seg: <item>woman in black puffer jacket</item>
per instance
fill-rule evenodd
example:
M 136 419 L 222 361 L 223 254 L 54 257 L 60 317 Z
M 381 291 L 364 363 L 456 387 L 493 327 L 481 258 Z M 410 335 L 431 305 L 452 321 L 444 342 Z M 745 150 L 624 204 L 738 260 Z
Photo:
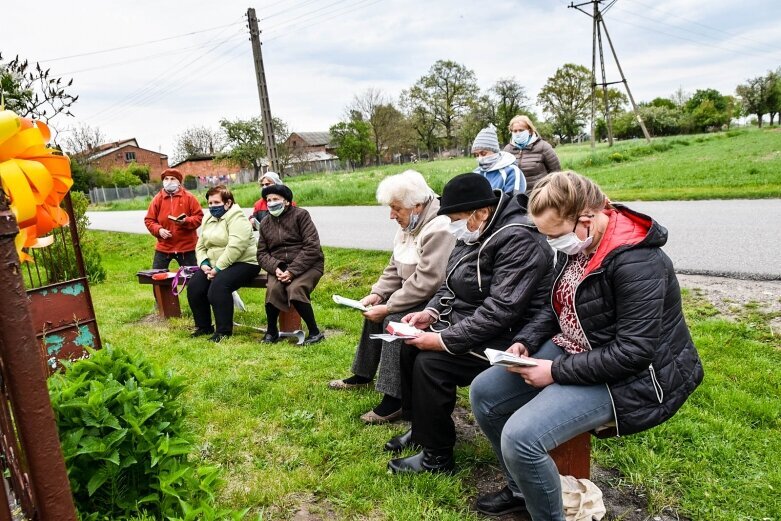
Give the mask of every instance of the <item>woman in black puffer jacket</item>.
M 611 205 L 596 184 L 573 172 L 557 172 L 542 179 L 531 195 L 529 212 L 541 233 L 547 234 L 550 245 L 562 253 L 549 304 L 516 335 L 509 352 L 531 356 L 538 365 L 508 370 L 496 366 L 478 376 L 470 390 L 475 417 L 494 447 L 509 484 L 499 492 L 479 497 L 477 507 L 483 513 L 494 514 L 527 508 L 533 520 L 564 520 L 561 491 L 557 469 L 547 452 L 577 435 L 613 422 L 616 435 L 633 434 L 669 420 L 703 379 L 703 369 L 683 316 L 680 289 L 670 260 L 661 249 L 667 239 L 667 230 L 648 217 L 620 205 Z

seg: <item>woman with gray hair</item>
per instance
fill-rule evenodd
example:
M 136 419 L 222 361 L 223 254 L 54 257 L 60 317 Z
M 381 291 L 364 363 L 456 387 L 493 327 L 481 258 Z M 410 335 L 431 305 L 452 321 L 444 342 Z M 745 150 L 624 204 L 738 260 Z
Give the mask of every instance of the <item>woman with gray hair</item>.
M 364 326 L 352 365 L 353 375 L 348 378 L 330 381 L 330 389 L 349 389 L 369 385 L 380 367 L 375 388 L 384 395 L 379 405 L 360 417 L 367 424 L 377 424 L 398 420 L 401 416 L 401 388 L 399 364 L 400 343 L 371 340 L 369 335 L 384 332 L 389 321 L 398 321 L 408 313 L 421 310 L 443 282 L 447 260 L 456 241 L 448 229 L 450 221 L 446 216 L 436 216 L 441 203 L 418 171 L 408 170 L 400 174 L 388 177 L 379 184 L 376 194 L 378 202 L 390 208 L 390 217 L 400 225 L 394 238 L 393 252 L 385 269 L 369 293 L 360 302 L 369 308 L 364 314 Z

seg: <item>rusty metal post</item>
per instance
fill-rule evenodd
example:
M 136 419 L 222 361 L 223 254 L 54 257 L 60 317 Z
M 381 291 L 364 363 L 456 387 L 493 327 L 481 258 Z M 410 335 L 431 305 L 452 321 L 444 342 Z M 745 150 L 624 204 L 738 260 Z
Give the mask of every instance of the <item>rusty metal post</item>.
M 39 350 L 29 311 L 18 257 L 14 244 L 14 240 L 19 231 L 14 215 L 10 210 L 7 196 L 0 190 L 0 301 L 2 308 L 0 315 L 0 356 L 3 362 L 4 378 L 13 409 L 17 430 L 29 469 L 29 478 L 37 509 L 37 520 L 76 521 L 76 514 L 46 383 L 46 375 L 42 368 Z

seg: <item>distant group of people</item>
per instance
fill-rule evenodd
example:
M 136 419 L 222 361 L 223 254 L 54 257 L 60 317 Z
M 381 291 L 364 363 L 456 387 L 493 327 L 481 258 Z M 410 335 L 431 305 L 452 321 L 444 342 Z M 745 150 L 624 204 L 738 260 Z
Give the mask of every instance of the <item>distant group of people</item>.
M 318 327 L 309 297 L 323 273 L 324 259 L 317 231 L 307 211 L 295 206 L 292 192 L 273 171 L 265 173 L 260 180 L 261 200 L 257 202 L 248 220 L 230 190 L 223 185 L 212 186 L 206 193 L 209 216 L 204 219 L 203 212 L 196 198 L 181 186 L 182 176 L 176 168 L 162 171 L 163 188 L 152 200 L 145 219 L 146 228 L 157 238 L 153 269 L 168 269 L 171 261 L 176 260 L 180 266 L 198 266 L 198 270 L 190 276 L 187 293 L 188 302 L 195 322 L 193 337 L 208 336 L 210 341 L 219 342 L 233 334 L 233 292 L 250 283 L 259 273 L 261 268 L 268 272 L 265 309 L 268 325 L 262 341 L 268 344 L 279 340 L 278 318 L 282 310 L 296 309 L 306 324 L 308 332 L 304 344 L 318 343 L 325 338 Z M 252 228 L 258 229 L 259 239 L 255 240 Z M 195 232 L 200 227 L 200 236 Z
M 703 369 L 683 315 L 680 290 L 671 261 L 662 250 L 668 231 L 652 218 L 610 201 L 594 182 L 572 171 L 562 171 L 557 155 L 524 115 L 511 120 L 512 141 L 501 150 L 494 127 L 481 130 L 471 147 L 478 168 L 447 181 L 439 198 L 418 172 L 411 170 L 385 178 L 377 187 L 377 198 L 398 225 L 389 262 L 361 303 L 368 308 L 349 377 L 329 382 L 330 389 L 345 390 L 368 386 L 374 381 L 382 399 L 360 419 L 369 425 L 408 419 L 412 427 L 389 440 L 383 448 L 394 455 L 387 467 L 393 473 L 450 472 L 455 469 L 456 430 L 452 417 L 459 387 L 469 386 L 474 417 L 490 442 L 507 481 L 501 490 L 479 496 L 475 508 L 488 516 L 526 510 L 534 521 L 565 519 L 558 471 L 548 452 L 575 436 L 594 430 L 626 436 L 658 425 L 673 416 L 703 379 Z M 262 180 L 262 197 L 248 221 L 224 186 L 207 191 L 209 212 L 197 242 L 183 240 L 202 220 L 189 195 L 168 178 L 182 178 L 167 170 L 163 189 L 150 206 L 146 224 L 159 241 L 154 265 L 188 261 L 193 253 L 199 269 L 187 293 L 198 333 L 218 341 L 232 332 L 232 292 L 257 275 L 261 267 L 270 274 L 265 306 L 269 324 L 263 342 L 274 342 L 280 337 L 276 324 L 280 310 L 295 308 L 307 324 L 309 344 L 323 340 L 309 299 L 325 268 L 317 232 L 307 212 L 293 205 L 293 192 L 274 175 Z M 392 321 L 406 322 L 424 332 L 403 342 L 371 339 Z M 508 368 L 491 365 L 484 352 L 489 347 L 532 360 L 535 365 Z M 180 210 L 188 216 L 182 221 L 165 222 L 161 215 L 177 216 Z M 252 239 L 252 225 L 260 231 L 257 243 Z M 216 328 L 211 325 L 209 306 L 214 313 Z

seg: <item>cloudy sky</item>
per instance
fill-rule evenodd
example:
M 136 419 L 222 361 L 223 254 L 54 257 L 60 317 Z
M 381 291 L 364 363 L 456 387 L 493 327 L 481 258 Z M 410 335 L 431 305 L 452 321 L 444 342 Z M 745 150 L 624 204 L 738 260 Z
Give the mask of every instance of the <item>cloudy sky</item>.
M 391 99 L 413 84 L 438 59 L 452 59 L 475 71 L 481 89 L 488 89 L 499 78 L 516 77 L 533 100 L 548 77 L 568 61 L 591 67 L 591 19 L 558 0 L 255 0 L 254 5 L 259 15 L 272 112 L 298 131 L 323 131 L 340 119 L 354 95 L 370 87 L 382 89 Z M 51 68 L 53 74 L 74 78 L 72 92 L 80 96 L 72 118 L 56 123 L 63 130 L 77 122 L 99 127 L 110 139 L 137 138 L 141 146 L 171 154 L 177 135 L 194 124 L 216 127 L 220 118 L 247 118 L 260 113 L 245 15 L 248 2 L 201 0 L 178 1 L 138 0 L 131 2 L 30 0 L 4 0 L 0 50 L 5 60 L 17 54 Z M 617 0 L 604 17 L 636 101 L 671 95 L 677 89 L 716 88 L 727 95 L 743 80 L 781 66 L 781 1 L 772 0 Z M 608 82 L 620 79 L 606 48 Z

